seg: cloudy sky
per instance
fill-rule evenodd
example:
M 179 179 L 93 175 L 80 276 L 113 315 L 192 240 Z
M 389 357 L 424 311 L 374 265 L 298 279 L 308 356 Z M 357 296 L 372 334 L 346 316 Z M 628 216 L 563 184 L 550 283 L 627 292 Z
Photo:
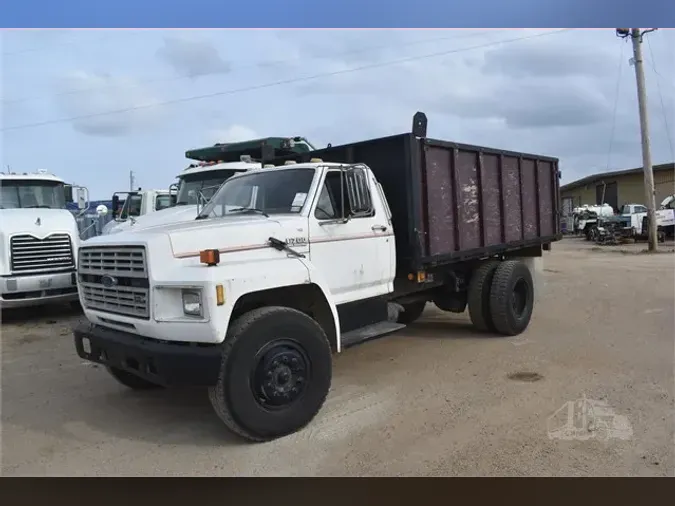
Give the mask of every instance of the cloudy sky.
M 303 30 L 4 31 L 0 36 L 2 58 L 0 146 L 3 168 L 18 172 L 46 169 L 74 183 L 88 186 L 92 199 L 108 198 L 113 191 L 127 190 L 129 170 L 134 170 L 138 186 L 166 188 L 187 164 L 183 154 L 187 149 L 253 137 L 303 135 L 319 147 L 408 131 L 415 111 L 427 112 L 431 137 L 560 157 L 564 183 L 601 170 L 641 166 L 639 126 L 631 44 L 616 37 L 613 30 L 535 30 Z M 675 30 L 660 30 L 651 34 L 643 45 L 651 122 L 653 162 L 660 163 L 675 160 Z

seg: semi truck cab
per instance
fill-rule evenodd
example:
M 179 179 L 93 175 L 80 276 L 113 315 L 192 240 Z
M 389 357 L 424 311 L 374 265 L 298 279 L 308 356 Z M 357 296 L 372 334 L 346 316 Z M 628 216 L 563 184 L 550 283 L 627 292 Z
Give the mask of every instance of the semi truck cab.
M 77 300 L 76 268 L 79 234 L 75 217 L 66 207 L 67 201 L 72 201 L 73 187 L 54 175 L 42 171 L 30 174 L 0 174 L 0 308 L 13 308 Z M 86 205 L 83 198 L 78 200 L 80 209 L 85 209 Z

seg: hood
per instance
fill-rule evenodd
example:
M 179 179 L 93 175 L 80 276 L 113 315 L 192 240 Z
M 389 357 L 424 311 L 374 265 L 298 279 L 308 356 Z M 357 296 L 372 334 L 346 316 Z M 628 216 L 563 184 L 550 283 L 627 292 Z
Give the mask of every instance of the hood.
M 65 233 L 70 235 L 75 248 L 79 243 L 79 233 L 75 218 L 70 211 L 63 209 L 0 209 L 0 273 L 4 273 L 8 267 L 10 237 L 16 234 L 29 234 L 39 238 L 44 238 L 54 233 Z
M 157 226 L 164 225 L 168 223 L 184 222 L 194 220 L 197 215 L 197 206 L 193 205 L 177 206 L 146 214 L 134 219 L 132 225 L 132 220 L 127 220 L 120 222 L 110 221 L 104 229 L 103 234 L 114 234 L 126 231 L 135 231 Z
M 170 245 L 172 256 L 178 258 L 198 257 L 199 251 L 206 249 L 218 249 L 224 254 L 267 248 L 268 238 L 274 237 L 283 241 L 293 238 L 307 238 L 307 219 L 299 216 L 275 216 L 269 217 L 247 215 L 205 220 L 192 220 L 188 222 L 159 225 L 135 231 L 131 230 L 112 236 L 98 236 L 87 241 L 88 245 L 119 243 L 131 242 L 135 243 L 142 242 L 151 247 L 156 242 L 165 248 L 167 237 Z M 299 252 L 304 252 L 307 248 L 297 244 L 292 247 Z

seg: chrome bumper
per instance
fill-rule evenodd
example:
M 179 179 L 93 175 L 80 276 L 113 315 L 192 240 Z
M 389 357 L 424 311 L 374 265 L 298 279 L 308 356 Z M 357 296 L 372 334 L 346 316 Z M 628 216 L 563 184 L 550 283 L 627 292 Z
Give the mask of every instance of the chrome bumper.
M 0 308 L 16 308 L 72 301 L 78 299 L 78 295 L 75 270 L 64 272 L 0 277 Z

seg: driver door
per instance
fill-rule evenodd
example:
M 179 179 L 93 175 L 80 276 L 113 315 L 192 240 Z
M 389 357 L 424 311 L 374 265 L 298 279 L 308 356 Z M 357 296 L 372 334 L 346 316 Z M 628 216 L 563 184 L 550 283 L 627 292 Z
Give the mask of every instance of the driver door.
M 390 252 L 394 249 L 393 232 L 386 211 L 378 199 L 373 197 L 377 189 L 371 187 L 368 180 L 369 172 L 362 167 L 346 170 L 339 169 L 326 171 L 319 195 L 309 216 L 310 259 L 326 281 L 336 304 L 366 299 L 389 293 L 393 287 Z

